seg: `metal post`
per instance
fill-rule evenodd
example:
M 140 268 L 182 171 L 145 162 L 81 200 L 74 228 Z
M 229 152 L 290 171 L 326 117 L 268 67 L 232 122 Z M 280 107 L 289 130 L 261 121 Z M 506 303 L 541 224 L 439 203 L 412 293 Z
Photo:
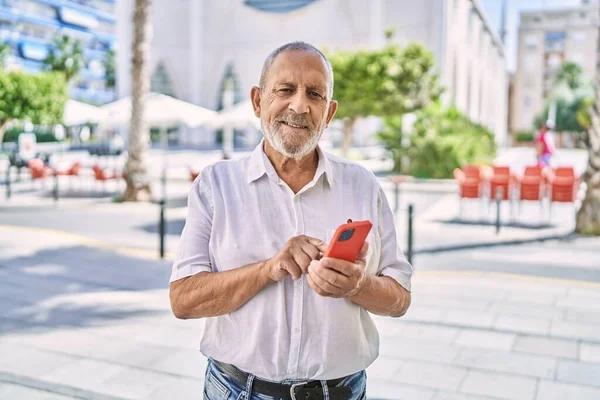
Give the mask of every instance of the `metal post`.
M 413 211 L 414 207 L 413 204 L 409 204 L 408 207 L 408 236 L 407 255 L 407 259 L 410 264 L 414 263 L 413 262 Z
M 55 202 L 59 201 L 58 200 L 59 189 L 58 180 L 58 174 L 56 170 L 54 172 L 54 180 L 53 197 Z
M 11 197 L 11 175 L 10 173 L 11 165 L 8 165 L 6 172 L 6 183 L 5 181 L 6 187 L 6 198 L 8 201 Z
M 159 230 L 159 244 L 160 258 L 162 259 L 164 258 L 165 250 L 165 214 L 165 201 L 166 200 L 162 199 L 159 202 L 160 207 Z
M 496 219 L 495 228 L 496 234 L 498 234 L 500 230 L 500 226 L 501 206 L 501 202 L 503 193 L 503 189 L 502 187 L 498 187 L 497 186 L 495 195 L 496 201 Z

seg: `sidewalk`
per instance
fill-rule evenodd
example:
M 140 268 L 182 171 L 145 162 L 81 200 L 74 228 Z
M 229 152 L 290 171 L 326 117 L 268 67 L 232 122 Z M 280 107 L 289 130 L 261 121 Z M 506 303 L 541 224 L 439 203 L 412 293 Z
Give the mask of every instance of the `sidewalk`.
M 153 259 L 154 252 L 139 252 L 134 256 L 118 249 L 98 248 L 87 239 L 70 234 L 48 234 L 39 230 L 0 226 L 0 399 L 199 399 L 206 360 L 197 352 L 204 321 L 178 321 L 170 314 L 167 285 L 171 264 Z M 368 369 L 369 399 L 540 399 L 600 399 L 600 284 L 479 272 L 417 272 L 413 280 L 413 303 L 407 315 L 400 319 L 375 317 L 381 338 L 380 358 Z

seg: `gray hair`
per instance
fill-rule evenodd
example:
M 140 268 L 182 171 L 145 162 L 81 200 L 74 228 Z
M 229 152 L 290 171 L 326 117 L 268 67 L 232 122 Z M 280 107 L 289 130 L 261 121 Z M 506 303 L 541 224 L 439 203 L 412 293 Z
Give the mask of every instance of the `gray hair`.
M 264 91 L 270 69 L 276 58 L 279 54 L 290 51 L 306 51 L 311 52 L 321 57 L 325 64 L 329 77 L 328 93 L 327 94 L 330 101 L 333 95 L 334 78 L 333 71 L 331 64 L 327 58 L 322 52 L 312 45 L 301 41 L 294 41 L 281 46 L 271 52 L 267 57 L 264 62 L 260 77 L 259 86 L 260 90 Z

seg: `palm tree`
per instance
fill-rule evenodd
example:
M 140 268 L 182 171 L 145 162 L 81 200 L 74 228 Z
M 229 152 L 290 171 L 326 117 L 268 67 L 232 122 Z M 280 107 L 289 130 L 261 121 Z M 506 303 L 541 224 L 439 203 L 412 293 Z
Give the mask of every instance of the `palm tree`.
M 81 41 L 74 39 L 67 35 L 53 37 L 53 44 L 45 60 L 45 62 L 50 70 L 61 72 L 65 75 L 67 82 L 69 82 L 76 77 L 85 64 L 84 60 L 83 49 Z
M 151 196 L 149 178 L 145 160 L 148 151 L 149 131 L 144 121 L 145 101 L 150 85 L 149 63 L 150 59 L 150 46 L 152 34 L 151 20 L 152 0 L 135 0 L 135 5 L 133 21 L 134 29 L 133 48 L 132 85 L 132 111 L 128 142 L 128 156 L 125 167 L 125 179 L 127 186 L 123 197 L 123 201 L 149 201 Z
M 102 61 L 105 72 L 105 83 L 107 88 L 115 88 L 116 80 L 116 70 L 115 63 L 116 65 L 115 56 L 116 56 L 115 51 L 111 49 L 105 53 L 104 57 Z
M 583 234 L 588 234 L 600 236 L 600 97 L 600 80 L 597 81 L 595 103 L 590 107 L 588 121 L 590 123 L 585 135 L 584 141 L 588 149 L 588 165 L 583 177 L 587 185 L 586 193 L 583 201 L 576 218 L 576 232 Z

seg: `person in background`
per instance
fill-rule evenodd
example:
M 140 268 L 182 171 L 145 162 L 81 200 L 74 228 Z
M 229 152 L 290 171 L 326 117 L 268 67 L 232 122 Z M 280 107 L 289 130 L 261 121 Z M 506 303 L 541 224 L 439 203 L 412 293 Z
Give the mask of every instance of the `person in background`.
M 551 130 L 554 126 L 553 121 L 549 120 L 544 123 L 542 123 L 541 128 L 536 138 L 535 144 L 536 148 L 536 153 L 538 164 L 543 167 L 549 167 L 554 150 L 554 142 Z

